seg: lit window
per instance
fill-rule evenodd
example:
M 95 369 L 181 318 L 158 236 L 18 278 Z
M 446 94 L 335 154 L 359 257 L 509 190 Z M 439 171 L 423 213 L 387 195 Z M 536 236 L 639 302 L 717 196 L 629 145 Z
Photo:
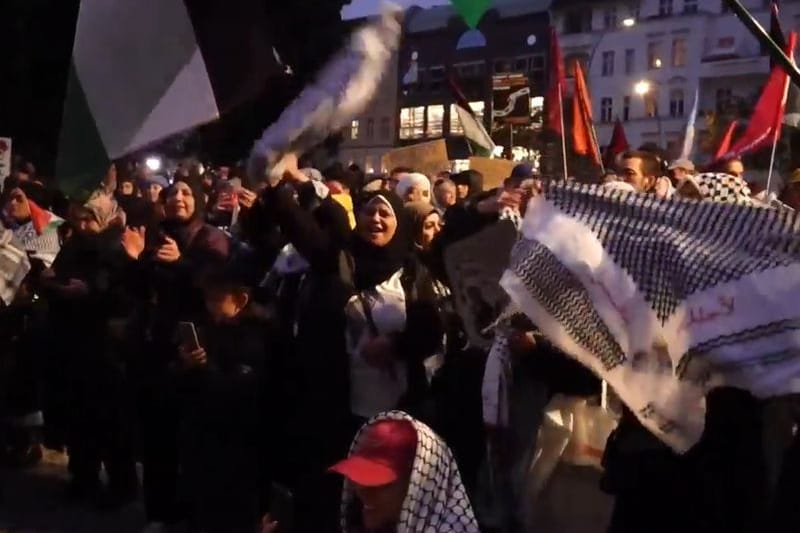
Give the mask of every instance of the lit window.
M 540 96 L 530 98 L 530 103 L 532 122 L 532 126 L 534 129 L 538 129 L 542 127 L 543 123 L 544 115 L 543 116 L 544 108 L 544 98 Z
M 456 109 L 456 104 L 451 104 L 450 109 L 450 135 L 462 135 L 464 131 L 459 119 Z M 475 101 L 469 103 L 470 107 L 475 115 L 479 122 L 482 122 L 484 111 L 484 101 Z
M 351 123 L 351 139 L 355 140 L 358 139 L 359 135 L 359 121 L 354 119 Z
M 614 51 L 607 51 L 602 53 L 602 76 L 606 77 L 609 76 L 613 76 L 614 70 L 615 55 Z
M 612 98 L 608 97 L 601 98 L 601 122 L 608 123 L 612 121 L 613 109 L 613 102 Z
M 373 160 L 372 156 L 366 156 L 365 159 L 364 168 L 364 172 L 370 174 L 374 172 Z
M 441 137 L 443 133 L 444 105 L 431 105 L 427 107 L 427 129 L 426 133 L 428 137 Z
M 366 137 L 368 139 L 372 139 L 374 136 L 374 119 L 371 118 L 367 120 Z
M 674 89 L 670 91 L 670 117 L 682 117 L 684 114 L 684 91 L 681 89 Z
M 423 105 L 418 107 L 402 108 L 400 114 L 400 139 L 409 139 L 422 138 L 424 134 L 425 108 Z
M 661 52 L 661 42 L 652 42 L 648 44 L 648 68 L 652 70 L 655 69 L 659 69 L 662 67 Z
M 672 67 L 684 67 L 687 63 L 687 57 L 688 51 L 687 40 L 684 38 L 675 38 L 672 43 Z

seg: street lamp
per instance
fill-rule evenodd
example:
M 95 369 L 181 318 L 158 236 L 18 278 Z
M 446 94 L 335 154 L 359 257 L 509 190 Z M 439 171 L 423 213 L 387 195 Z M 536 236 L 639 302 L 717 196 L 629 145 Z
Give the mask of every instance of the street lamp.
M 635 19 L 632 17 L 628 17 L 622 20 L 622 26 L 628 28 L 633 27 L 636 23 Z
M 599 47 L 606 35 L 616 29 L 612 27 L 613 28 L 608 29 L 601 34 L 596 42 L 593 47 L 590 53 L 587 65 L 587 75 L 591 70 L 592 62 Z M 631 28 L 635 26 L 636 22 L 635 18 L 631 17 L 627 17 L 621 21 L 621 26 L 625 28 Z
M 659 111 L 657 98 L 654 96 L 652 100 L 653 110 L 653 116 L 657 122 L 660 148 L 666 149 L 661 119 Z M 634 92 L 638 95 L 644 98 L 644 97 L 651 92 L 652 86 L 651 82 L 645 80 L 641 80 L 634 85 Z

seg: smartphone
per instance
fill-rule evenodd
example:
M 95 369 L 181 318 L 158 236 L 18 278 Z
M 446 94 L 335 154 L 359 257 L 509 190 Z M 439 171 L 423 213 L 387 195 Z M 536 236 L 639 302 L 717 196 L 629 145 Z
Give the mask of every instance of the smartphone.
M 293 530 L 293 509 L 294 499 L 290 490 L 279 484 L 272 482 L 269 493 L 269 513 L 272 520 L 278 522 L 278 532 L 288 532 Z
M 182 346 L 186 346 L 189 350 L 193 351 L 200 348 L 199 340 L 195 326 L 192 322 L 179 322 L 178 324 L 177 335 L 179 342 Z

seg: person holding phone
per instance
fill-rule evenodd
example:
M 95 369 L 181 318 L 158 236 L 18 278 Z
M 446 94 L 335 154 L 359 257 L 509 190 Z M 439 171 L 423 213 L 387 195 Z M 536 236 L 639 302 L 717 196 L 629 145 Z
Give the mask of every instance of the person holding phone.
M 260 515 L 260 494 L 265 494 L 269 475 L 267 461 L 273 457 L 264 434 L 265 422 L 272 419 L 268 411 L 277 403 L 268 396 L 273 391 L 270 359 L 275 353 L 273 328 L 266 311 L 252 301 L 251 289 L 258 281 L 257 261 L 248 253 L 242 252 L 231 258 L 230 262 L 204 280 L 205 315 L 197 323 L 185 322 L 179 323 L 178 372 L 177 390 L 179 395 L 181 420 L 179 443 L 183 496 L 188 503 L 190 522 L 206 533 L 253 533 Z

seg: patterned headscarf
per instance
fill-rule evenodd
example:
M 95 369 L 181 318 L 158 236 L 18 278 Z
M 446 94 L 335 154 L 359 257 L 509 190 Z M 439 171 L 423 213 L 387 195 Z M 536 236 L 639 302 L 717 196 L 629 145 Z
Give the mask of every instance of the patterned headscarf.
M 479 528 L 456 463 L 449 448 L 429 427 L 401 411 L 393 411 L 378 415 L 363 427 L 356 436 L 351 447 L 350 454 L 355 451 L 366 427 L 380 420 L 405 420 L 412 423 L 417 432 L 418 442 L 407 493 L 396 529 L 397 533 L 479 533 Z M 342 530 L 346 533 L 360 532 L 360 525 L 352 522 L 353 518 L 348 511 L 357 498 L 349 481 L 345 481 L 341 506 Z
M 697 188 L 701 197 L 705 200 L 717 202 L 740 204 L 752 204 L 751 192 L 746 182 L 740 177 L 724 173 L 702 173 L 695 176 L 687 177 Z
M 96 220 L 102 230 L 106 229 L 114 220 L 119 219 L 123 226 L 125 223 L 125 212 L 121 209 L 113 196 L 100 189 L 94 191 L 90 197 L 82 207 L 89 211 Z

